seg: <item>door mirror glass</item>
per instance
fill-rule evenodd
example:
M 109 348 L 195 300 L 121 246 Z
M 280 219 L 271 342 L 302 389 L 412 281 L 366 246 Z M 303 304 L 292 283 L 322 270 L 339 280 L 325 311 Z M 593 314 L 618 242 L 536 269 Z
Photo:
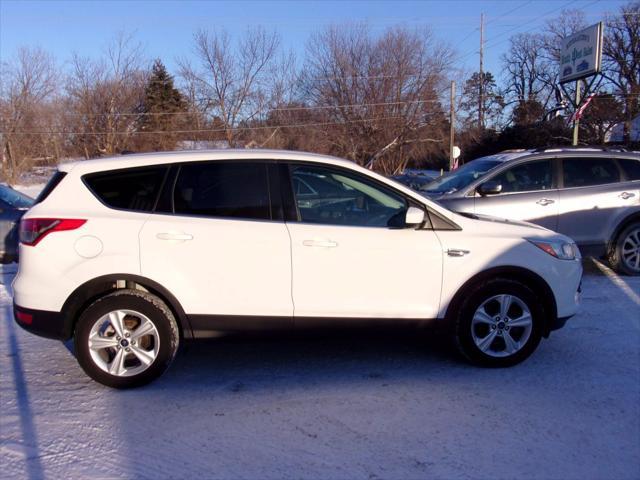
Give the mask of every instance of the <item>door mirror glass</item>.
M 405 224 L 407 227 L 414 226 L 418 226 L 424 223 L 425 217 L 425 213 L 422 209 L 415 207 L 409 207 L 406 212 L 405 219 Z
M 493 195 L 498 194 L 502 192 L 502 185 L 499 181 L 490 180 L 480 185 L 477 190 L 480 195 L 484 196 L 489 195 Z

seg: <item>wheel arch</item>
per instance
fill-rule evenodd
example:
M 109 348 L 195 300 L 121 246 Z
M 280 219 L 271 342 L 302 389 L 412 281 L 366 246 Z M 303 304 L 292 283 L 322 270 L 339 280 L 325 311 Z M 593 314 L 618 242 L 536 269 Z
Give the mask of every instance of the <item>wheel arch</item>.
M 553 291 L 549 285 L 541 276 L 534 272 L 525 268 L 516 266 L 502 266 L 491 268 L 478 273 L 465 282 L 458 290 L 449 303 L 444 316 L 447 326 L 453 325 L 452 316 L 461 306 L 469 291 L 479 284 L 488 280 L 500 278 L 517 281 L 521 282 L 531 288 L 541 301 L 545 312 L 544 319 L 543 336 L 548 337 L 552 327 L 557 319 L 557 305 Z
M 64 317 L 64 332 L 66 339 L 71 338 L 78 318 L 81 312 L 97 299 L 112 292 L 125 288 L 143 290 L 155 295 L 165 302 L 176 318 L 179 328 L 181 338 L 193 339 L 193 332 L 187 316 L 177 298 L 168 290 L 156 282 L 145 277 L 132 274 L 109 274 L 92 279 L 77 287 L 64 303 L 61 312 Z

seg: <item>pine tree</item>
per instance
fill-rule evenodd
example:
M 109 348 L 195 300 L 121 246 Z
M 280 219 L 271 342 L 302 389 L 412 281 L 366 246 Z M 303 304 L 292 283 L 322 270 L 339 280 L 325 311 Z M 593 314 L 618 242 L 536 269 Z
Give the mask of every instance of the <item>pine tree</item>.
M 495 129 L 499 126 L 505 105 L 504 99 L 498 89 L 494 78 L 491 72 L 483 72 L 483 110 L 484 124 L 481 128 L 478 124 L 478 120 L 480 73 L 476 71 L 465 83 L 463 91 L 463 99 L 460 105 L 461 110 L 464 112 L 462 119 L 467 129 L 473 129 L 484 130 L 484 128 Z
M 161 60 L 156 59 L 153 65 L 152 70 L 146 85 L 143 104 L 141 110 L 143 114 L 139 131 L 144 132 L 140 137 L 141 148 L 145 150 L 159 151 L 175 149 L 179 135 L 175 133 L 185 124 L 185 115 L 180 115 L 187 111 L 186 103 L 180 91 L 175 88 L 173 78 L 167 71 Z

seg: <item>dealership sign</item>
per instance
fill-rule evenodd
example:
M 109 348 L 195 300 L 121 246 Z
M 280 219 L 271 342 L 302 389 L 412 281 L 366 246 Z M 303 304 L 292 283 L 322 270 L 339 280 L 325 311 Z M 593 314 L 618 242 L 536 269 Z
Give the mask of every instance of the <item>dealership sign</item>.
M 559 82 L 562 83 L 587 77 L 595 74 L 599 72 L 601 67 L 603 28 L 602 21 L 585 29 L 575 33 L 563 39 L 560 54 L 560 69 Z

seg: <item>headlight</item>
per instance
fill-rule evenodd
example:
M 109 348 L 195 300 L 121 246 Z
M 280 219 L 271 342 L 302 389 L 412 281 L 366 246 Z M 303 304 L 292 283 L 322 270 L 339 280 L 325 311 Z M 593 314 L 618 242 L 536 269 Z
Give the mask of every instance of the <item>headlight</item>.
M 547 253 L 557 258 L 564 260 L 572 260 L 581 258 L 579 250 L 576 244 L 572 242 L 556 241 L 545 241 L 534 239 L 528 239 L 528 241 Z

